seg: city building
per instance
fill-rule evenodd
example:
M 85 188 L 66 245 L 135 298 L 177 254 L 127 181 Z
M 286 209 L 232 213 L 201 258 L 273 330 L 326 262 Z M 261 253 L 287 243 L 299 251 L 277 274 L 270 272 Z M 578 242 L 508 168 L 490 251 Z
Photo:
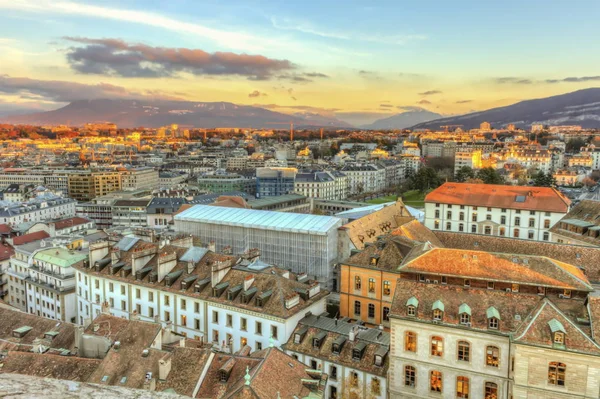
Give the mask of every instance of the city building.
M 300 320 L 294 332 L 284 346 L 284 350 L 293 357 L 308 366 L 313 370 L 319 370 L 328 375 L 325 393 L 325 398 L 387 398 L 387 376 L 390 334 L 377 328 L 368 328 L 345 319 L 335 319 L 324 316 L 310 314 Z
M 15 226 L 22 223 L 29 222 L 34 222 L 67 217 L 75 215 L 75 211 L 76 201 L 72 199 L 52 196 L 46 197 L 38 197 L 23 203 L 4 203 L 0 204 L 0 223 L 6 224 L 10 226 Z
M 139 167 L 135 168 L 122 168 L 118 169 L 121 175 L 121 189 L 127 191 L 143 189 L 155 189 L 159 187 L 159 172 L 153 168 L 149 167 Z
M 297 169 L 293 168 L 269 168 L 265 167 L 256 169 L 256 197 L 259 198 L 284 195 L 289 194 L 294 192 Z
M 480 125 L 480 131 L 490 131 L 491 129 L 491 124 L 488 122 L 482 122 Z
M 456 174 L 460 169 L 464 167 L 468 167 L 474 170 L 480 169 L 483 166 L 482 161 L 482 154 L 481 150 L 465 151 L 461 150 L 455 152 L 454 174 Z
M 181 206 L 187 203 L 186 198 L 170 197 L 156 197 L 151 200 L 146 209 L 147 219 L 147 226 L 157 228 L 166 228 L 174 224 L 173 217 L 176 212 L 181 208 Z
M 588 200 L 583 200 L 574 207 L 565 216 L 552 226 L 550 230 L 552 237 L 552 241 L 571 245 L 596 246 L 600 246 L 600 201 Z
M 301 172 L 296 175 L 294 187 L 294 192 L 308 197 L 329 200 L 341 200 L 346 198 L 348 190 L 347 188 L 348 180 L 346 175 L 341 172 L 335 172 L 323 171 L 321 172 Z
M 457 232 L 474 233 L 542 241 L 551 241 L 550 228 L 569 211 L 571 202 L 567 197 L 554 188 L 513 186 L 461 183 L 445 183 L 425 196 L 425 226 L 432 230 L 440 230 Z
M 217 173 L 213 174 L 200 175 L 197 180 L 199 189 L 208 193 L 220 194 L 235 191 L 241 191 L 252 195 L 256 193 L 256 178 L 252 177 L 248 177 L 235 173 Z
M 137 200 L 117 200 L 113 203 L 111 208 L 112 220 L 112 227 L 122 226 L 127 227 L 144 227 L 148 225 L 148 219 L 147 208 L 150 202 L 148 199 L 141 199 Z
M 372 192 L 377 192 L 382 190 L 386 187 L 386 183 L 385 179 L 386 175 L 386 169 L 374 163 L 364 164 L 352 164 L 346 163 L 341 170 L 348 178 L 349 195 L 353 195 L 361 193 Z
M 229 246 L 234 253 L 242 253 L 255 248 L 259 250 L 263 261 L 289 268 L 295 273 L 305 273 L 325 286 L 331 284 L 333 265 L 337 257 L 337 249 L 338 241 L 337 228 L 341 226 L 341 220 L 335 217 L 243 209 L 225 208 L 201 205 L 196 205 L 175 216 L 175 230 L 182 233 L 190 234 L 207 243 L 213 241 L 218 252 Z
M 121 176 L 119 172 L 103 172 L 85 171 L 78 173 L 73 173 L 68 175 L 68 192 L 70 197 L 79 201 L 90 201 L 99 196 L 101 196 L 121 189 Z

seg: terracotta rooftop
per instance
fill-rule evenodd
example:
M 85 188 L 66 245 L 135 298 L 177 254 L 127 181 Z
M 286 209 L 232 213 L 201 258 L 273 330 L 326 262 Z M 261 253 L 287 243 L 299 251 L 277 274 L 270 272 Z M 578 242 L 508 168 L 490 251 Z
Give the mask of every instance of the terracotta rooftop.
M 238 208 L 244 208 L 249 209 L 250 207 L 246 201 L 242 197 L 236 196 L 219 196 L 214 203 L 208 205 L 215 206 L 227 207 Z
M 405 272 L 452 276 L 500 282 L 515 283 L 546 287 L 551 287 L 581 291 L 592 291 L 593 288 L 581 270 L 569 264 L 541 256 L 517 255 L 445 248 L 434 248 L 401 266 L 400 271 Z
M 89 223 L 90 221 L 89 219 L 81 217 L 73 217 L 64 219 L 60 220 L 55 223 L 55 228 L 56 230 L 60 230 L 76 226 L 83 224 Z
M 210 351 L 206 349 L 191 348 L 185 347 L 178 347 L 173 350 L 171 360 L 171 371 L 168 375 L 166 380 L 161 380 L 157 382 L 157 390 L 162 391 L 171 389 L 181 395 L 192 396 L 196 386 L 205 367 L 209 357 Z
M 570 210 L 570 212 L 566 215 L 550 229 L 550 232 L 595 246 L 600 246 L 600 201 L 587 200 L 583 200 Z
M 41 240 L 47 238 L 51 237 L 50 236 L 47 232 L 43 231 L 39 231 L 37 232 L 31 233 L 20 236 L 14 237 L 13 240 L 13 244 L 14 246 L 26 244 L 32 242 Z
M 101 362 L 101 360 L 51 354 L 43 354 L 27 352 L 18 352 L 12 351 L 0 362 L 2 373 L 11 373 L 22 374 L 30 376 L 50 378 L 74 381 L 84 382 L 88 380 L 91 375 Z
M 520 255 L 531 255 L 544 256 L 579 267 L 585 270 L 585 273 L 588 279 L 593 282 L 600 282 L 600 248 L 588 246 L 574 245 L 498 237 L 474 234 L 437 231 L 435 234 L 446 247 L 450 248 L 476 250 L 482 251 Z
M 12 229 L 9 225 L 5 224 L 0 224 L 0 234 L 4 234 L 5 235 L 10 234 L 12 233 Z
M 532 187 L 463 183 L 448 182 L 429 193 L 425 198 L 425 203 L 436 203 L 514 209 L 530 210 L 567 213 L 572 202 L 556 189 L 547 187 Z
M 0 242 L 0 261 L 6 260 L 11 258 L 12 255 L 14 255 L 14 250 L 11 246 L 6 243 L 2 242 Z
M 432 244 L 437 247 L 442 247 L 444 246 L 439 240 L 437 236 L 429 229 L 417 220 L 414 219 L 402 224 L 401 224 L 395 229 L 390 233 L 394 236 L 401 236 L 415 241 L 422 242 L 428 242 Z

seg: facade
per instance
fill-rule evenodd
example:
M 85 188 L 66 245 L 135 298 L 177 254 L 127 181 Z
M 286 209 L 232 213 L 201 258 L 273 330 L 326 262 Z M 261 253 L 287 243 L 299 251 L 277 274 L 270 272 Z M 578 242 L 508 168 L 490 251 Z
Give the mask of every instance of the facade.
M 146 227 L 148 222 L 147 209 L 150 200 L 143 199 L 141 200 L 119 200 L 115 201 L 111 208 L 112 218 L 112 226 L 114 227 L 118 226 L 131 227 Z
M 482 234 L 542 241 L 551 241 L 550 228 L 569 211 L 570 200 L 557 190 L 553 188 L 541 187 L 529 187 L 494 185 L 461 183 L 445 183 L 427 195 L 425 199 L 425 226 L 430 229 L 447 231 Z
M 175 231 L 198 237 L 203 242 L 215 242 L 217 252 L 228 246 L 235 253 L 243 253 L 251 249 L 259 249 L 262 260 L 271 264 L 284 265 L 296 273 L 305 273 L 325 286 L 331 283 L 333 264 L 337 257 L 337 228 L 341 226 L 341 220 L 334 217 L 243 209 L 225 208 L 200 205 L 196 205 L 175 216 Z
M 550 231 L 552 235 L 552 241 L 567 244 L 600 247 L 600 202 L 591 200 L 582 200 L 566 215 L 553 226 Z
M 153 168 L 149 167 L 139 167 L 137 168 L 128 168 L 120 170 L 119 171 L 121 175 L 121 189 L 127 191 L 145 189 L 155 189 L 159 187 L 159 172 Z
M 191 338 L 203 340 L 226 352 L 238 351 L 247 345 L 256 350 L 266 348 L 273 342 L 278 345 L 287 341 L 298 321 L 307 312 L 319 314 L 325 311 L 326 291 L 321 291 L 319 285 L 308 281 L 304 282 L 295 275 L 281 269 L 271 267 L 257 260 L 239 262 L 239 257 L 216 254 L 204 248 L 192 246 L 192 237 L 175 237 L 166 245 L 145 242 L 134 238 L 124 238 L 114 246 L 105 241 L 90 245 L 89 268 L 82 263 L 77 266 L 78 323 L 87 325 L 102 312 L 102 304 L 107 305 L 111 314 L 126 318 L 134 316 L 146 321 L 154 321 L 171 326 L 173 331 Z
M 331 172 L 325 171 L 323 172 L 297 173 L 294 185 L 294 192 L 308 197 L 329 200 L 338 200 L 345 199 L 344 195 L 347 194 L 347 187 L 344 191 L 344 182 L 346 182 L 346 188 L 347 186 L 347 177 L 341 172 L 335 174 Z
M 284 195 L 293 193 L 295 188 L 294 184 L 297 172 L 297 169 L 293 168 L 268 168 L 258 168 L 256 171 L 256 196 L 259 198 Z
M 308 315 L 298 323 L 294 332 L 284 346 L 284 350 L 289 354 L 314 370 L 320 370 L 329 376 L 325 390 L 325 397 L 330 399 L 337 398 L 365 398 L 380 399 L 387 398 L 387 382 L 388 358 L 390 337 L 389 333 L 376 328 L 369 328 L 343 320 L 339 320 L 317 315 Z
M 402 266 L 391 312 L 390 398 L 419 398 L 437 395 L 445 397 L 497 399 L 502 398 L 597 398 L 600 387 L 596 374 L 600 371 L 600 347 L 595 340 L 593 316 L 597 311 L 596 293 L 584 274 L 573 266 L 544 257 L 526 256 L 451 249 L 434 249 Z
M 6 204 L 0 208 L 0 223 L 7 224 L 13 226 L 26 222 L 34 222 L 67 217 L 75 215 L 75 207 L 76 203 L 73 199 L 51 196 L 43 198 L 36 198 L 24 203 L 14 203 Z
M 217 194 L 235 191 L 241 191 L 250 194 L 254 194 L 256 191 L 256 178 L 250 178 L 234 173 L 228 173 L 226 174 L 202 175 L 198 177 L 198 186 L 201 191 L 205 191 L 209 193 L 213 193 Z
M 165 228 L 174 224 L 173 215 L 179 210 L 181 206 L 187 203 L 186 198 L 168 197 L 156 197 L 151 200 L 146 209 L 147 217 L 147 226 L 157 228 Z
M 91 201 L 91 202 L 77 203 L 76 208 L 76 212 L 77 216 L 84 217 L 92 220 L 99 229 L 104 229 L 112 227 L 112 205 L 102 202 Z
M 96 172 L 89 171 L 75 174 L 69 174 L 68 179 L 68 192 L 70 197 L 80 201 L 90 201 L 99 196 L 101 196 L 121 189 L 121 176 L 119 172 Z
M 481 150 L 465 151 L 460 150 L 455 153 L 455 162 L 454 171 L 455 175 L 462 167 L 468 167 L 474 170 L 480 169 L 482 166 L 482 154 Z
M 383 190 L 386 186 L 385 178 L 386 174 L 385 168 L 379 166 L 379 165 L 373 163 L 371 164 L 347 164 L 342 168 L 342 172 L 348 177 L 349 195 L 352 195 L 367 192 L 375 192 Z

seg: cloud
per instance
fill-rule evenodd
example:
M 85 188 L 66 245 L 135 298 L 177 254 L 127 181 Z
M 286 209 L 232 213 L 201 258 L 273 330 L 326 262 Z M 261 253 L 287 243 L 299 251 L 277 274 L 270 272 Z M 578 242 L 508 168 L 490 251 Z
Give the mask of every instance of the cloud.
M 373 71 L 365 70 L 360 70 L 359 69 L 358 74 L 364 76 L 369 76 L 377 74 Z
M 80 100 L 105 98 L 118 99 L 139 99 L 146 98 L 170 100 L 180 100 L 181 98 L 158 91 L 136 91 L 128 89 L 124 87 L 105 83 L 91 84 L 86 84 L 66 81 L 52 80 L 40 80 L 23 77 L 12 77 L 5 75 L 0 75 L 0 94 L 18 95 L 22 99 L 34 99 L 46 101 L 61 102 L 69 102 Z
M 196 75 L 232 75 L 243 76 L 251 80 L 263 80 L 271 78 L 276 73 L 295 69 L 296 65 L 287 60 L 272 59 L 261 55 L 238 54 L 229 52 L 221 52 L 209 53 L 200 49 L 154 47 L 142 44 L 133 44 L 117 39 L 96 39 L 80 37 L 67 37 L 63 39 L 83 45 L 70 48 L 67 53 L 67 60 L 73 69 L 83 74 L 98 74 L 110 76 L 155 78 L 160 77 L 172 77 L 182 72 L 186 72 Z
M 297 98 L 293 96 L 290 98 L 295 101 L 297 101 Z
M 257 91 L 259 90 L 255 90 L 247 95 L 251 98 L 262 97 L 260 96 L 264 97 L 269 96 L 265 93 Z
M 558 83 L 563 82 L 576 83 L 594 81 L 600 81 L 600 76 L 586 76 L 582 77 L 569 77 L 561 79 L 549 79 L 545 80 L 545 83 Z
M 391 108 L 394 106 L 390 104 L 380 104 L 379 107 L 384 108 Z
M 422 108 L 420 107 L 409 105 L 401 105 L 396 107 L 397 109 L 405 111 L 405 112 L 422 110 Z
M 474 100 L 459 100 L 454 103 L 459 104 L 469 103 L 473 101 Z
M 528 85 L 533 83 L 534 82 L 530 79 L 513 77 L 502 77 L 498 78 L 495 78 L 494 81 L 499 84 L 511 84 Z
M 439 90 L 431 90 L 419 93 L 418 94 L 422 96 L 426 96 L 440 94 L 443 92 Z
M 416 103 L 422 105 L 427 105 L 432 104 L 431 102 L 425 99 L 423 99 L 419 101 Z
M 308 73 L 303 73 L 303 75 L 308 77 L 315 78 L 329 78 L 331 77 L 327 75 L 322 73 L 316 72 L 312 72 Z

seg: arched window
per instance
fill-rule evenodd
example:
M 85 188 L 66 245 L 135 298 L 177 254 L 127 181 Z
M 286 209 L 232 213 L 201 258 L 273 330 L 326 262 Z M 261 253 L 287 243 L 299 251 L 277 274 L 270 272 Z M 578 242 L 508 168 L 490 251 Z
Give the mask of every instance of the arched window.
M 415 387 L 416 381 L 416 369 L 412 366 L 407 366 L 409 365 L 405 366 L 405 386 L 411 387 Z
M 405 351 L 414 352 L 418 351 L 417 350 L 417 334 L 411 331 L 406 331 L 405 334 Z
M 487 346 L 486 349 L 486 366 L 497 367 L 499 366 L 499 348 L 494 346 Z
M 485 394 L 484 399 L 497 399 L 498 397 L 498 387 L 496 383 L 489 382 L 485 382 Z
M 470 343 L 466 341 L 458 341 L 458 353 L 457 357 L 459 361 L 467 361 L 467 363 L 470 359 Z
M 456 390 L 456 397 L 459 398 L 469 398 L 470 386 L 468 377 L 460 376 L 457 377 Z
M 548 383 L 552 385 L 560 386 L 564 386 L 565 384 L 566 365 L 564 363 L 556 362 L 550 362 L 548 370 Z
M 359 276 L 355 276 L 355 290 L 361 290 L 362 285 L 361 278 Z
M 431 339 L 431 355 L 434 356 L 443 356 L 443 338 L 439 336 L 433 336 Z
M 433 392 L 439 392 L 441 393 L 443 389 L 442 374 L 440 371 L 431 371 L 430 376 L 430 391 Z

